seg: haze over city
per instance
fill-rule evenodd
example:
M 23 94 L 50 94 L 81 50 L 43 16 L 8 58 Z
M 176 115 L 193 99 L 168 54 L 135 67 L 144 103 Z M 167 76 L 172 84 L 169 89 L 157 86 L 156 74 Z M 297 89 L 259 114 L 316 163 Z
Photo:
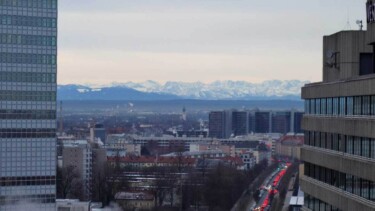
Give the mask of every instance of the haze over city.
M 210 82 L 217 80 L 241 80 L 253 82 L 276 79 L 285 80 L 293 79 L 317 81 L 321 78 L 321 67 L 322 51 L 321 36 L 331 34 L 344 29 L 359 29 L 355 23 L 357 19 L 365 20 L 364 1 L 334 0 L 301 1 L 293 0 L 286 1 L 224 0 L 186 1 L 148 0 L 133 1 L 125 0 L 92 0 L 88 5 L 86 1 L 63 0 L 59 2 L 59 67 L 58 84 L 95 84 L 104 85 L 113 82 L 123 82 L 130 81 L 139 82 L 152 79 L 159 82 L 174 81 L 191 82 L 195 81 Z
M 355 211 L 375 211 L 375 0 L 321 0 L 307 1 L 285 0 L 72 0 L 0 0 L 0 211 L 119 211 L 123 210 L 152 211 Z

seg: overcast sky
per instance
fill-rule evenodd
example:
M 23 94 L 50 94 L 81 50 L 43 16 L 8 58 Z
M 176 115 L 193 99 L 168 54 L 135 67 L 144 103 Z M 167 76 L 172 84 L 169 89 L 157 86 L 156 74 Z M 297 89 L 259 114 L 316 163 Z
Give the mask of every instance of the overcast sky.
M 311 0 L 307 1 L 295 0 L 131 0 L 60 0 L 59 5 L 59 64 L 58 83 L 63 84 L 73 83 L 86 84 L 106 84 L 117 82 L 154 80 L 159 82 L 172 81 L 194 81 L 211 82 L 217 80 L 243 80 L 253 82 L 276 79 L 287 80 L 294 79 L 316 81 L 321 80 L 322 58 L 322 36 L 334 33 L 348 28 L 347 23 L 349 19 L 351 29 L 359 29 L 354 20 L 361 19 L 365 22 L 365 0 Z

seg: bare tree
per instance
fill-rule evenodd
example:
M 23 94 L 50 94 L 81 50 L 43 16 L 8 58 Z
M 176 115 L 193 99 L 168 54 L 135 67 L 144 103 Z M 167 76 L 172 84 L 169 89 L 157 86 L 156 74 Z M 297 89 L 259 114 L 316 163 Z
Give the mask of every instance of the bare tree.
M 92 187 L 93 198 L 95 201 L 99 201 L 103 203 L 103 205 L 109 205 L 110 202 L 114 200 L 115 195 L 117 192 L 126 190 L 128 186 L 128 183 L 126 177 L 120 173 L 118 173 L 122 171 L 120 169 L 116 169 L 117 165 L 113 166 L 108 165 L 107 163 L 102 166 L 101 171 L 97 171 L 93 176 Z
M 76 167 L 72 166 L 69 166 L 61 168 L 57 168 L 57 197 L 60 198 L 66 199 L 67 197 L 80 198 L 80 200 L 83 196 L 83 184 L 80 178 L 80 175 Z

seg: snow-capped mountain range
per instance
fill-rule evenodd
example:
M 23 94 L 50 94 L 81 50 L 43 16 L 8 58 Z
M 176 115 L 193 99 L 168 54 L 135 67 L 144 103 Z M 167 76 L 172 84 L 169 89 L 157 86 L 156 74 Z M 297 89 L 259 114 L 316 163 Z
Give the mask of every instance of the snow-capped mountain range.
M 188 99 L 217 100 L 240 100 L 263 99 L 269 99 L 273 98 L 280 99 L 299 99 L 301 87 L 310 81 L 290 80 L 283 81 L 279 80 L 275 80 L 265 81 L 261 83 L 254 83 L 243 81 L 216 81 L 211 83 L 193 82 L 179 82 L 171 81 L 163 84 L 149 80 L 148 81 L 137 83 L 133 82 L 119 83 L 115 82 L 107 86 L 98 87 L 77 85 L 60 85 L 58 91 L 63 97 L 66 90 L 70 92 L 75 91 L 76 96 L 83 95 L 87 95 L 84 99 L 88 98 L 90 95 L 90 98 L 100 95 L 102 97 L 97 97 L 95 98 L 101 98 L 106 95 L 106 99 L 113 95 L 118 97 L 123 93 L 125 99 L 127 94 L 131 91 L 133 98 L 138 94 L 145 98 L 152 96 L 153 99 L 161 96 L 164 100 L 165 98 Z
M 266 81 L 261 83 L 252 83 L 244 81 L 217 81 L 207 84 L 200 82 L 194 82 L 190 83 L 186 82 L 167 82 L 163 84 L 150 80 L 140 83 L 129 82 L 125 83 L 113 83 L 112 86 L 122 86 L 134 89 L 138 91 L 150 93 L 159 93 L 175 95 L 182 97 L 196 99 L 242 99 L 250 97 L 273 97 L 295 96 L 300 95 L 301 88 L 304 84 L 309 83 L 308 81 L 290 80 L 287 81 L 275 80 Z

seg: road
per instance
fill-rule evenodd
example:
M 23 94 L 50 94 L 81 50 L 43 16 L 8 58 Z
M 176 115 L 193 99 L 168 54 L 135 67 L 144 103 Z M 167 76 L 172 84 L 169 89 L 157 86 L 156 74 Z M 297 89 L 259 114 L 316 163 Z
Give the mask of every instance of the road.
M 264 211 L 269 210 L 271 202 L 269 200 L 269 196 L 271 192 L 278 191 L 277 188 L 278 184 L 282 177 L 285 173 L 287 167 L 284 163 L 279 169 L 275 171 L 270 175 L 266 178 L 261 187 L 259 187 L 261 192 L 260 195 L 260 199 L 258 203 L 256 204 L 256 208 L 252 210 L 260 211 Z

